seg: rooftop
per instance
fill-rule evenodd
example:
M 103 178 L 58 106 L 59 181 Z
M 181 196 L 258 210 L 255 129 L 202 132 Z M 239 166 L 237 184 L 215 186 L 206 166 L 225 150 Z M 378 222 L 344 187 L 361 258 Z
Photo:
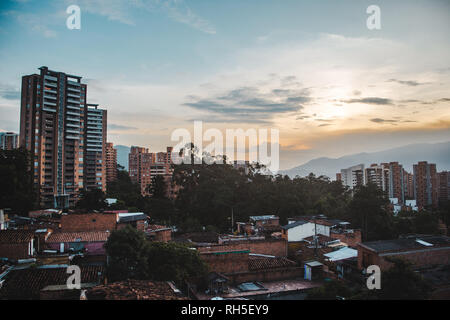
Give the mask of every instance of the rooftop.
M 282 229 L 286 230 L 302 225 L 309 223 L 309 222 L 304 220 L 300 220 L 292 223 L 290 223 L 284 226 L 282 226 Z
M 426 236 L 403 238 L 391 240 L 383 240 L 367 242 L 362 243 L 361 246 L 365 247 L 379 253 L 385 252 L 400 251 L 411 249 L 420 249 L 445 246 L 450 246 L 450 237 L 445 236 L 441 235 L 426 235 Z
M 110 232 L 106 231 L 93 231 L 89 232 L 58 232 L 52 233 L 49 237 L 47 241 L 48 243 L 75 242 L 106 242 L 109 236 L 110 236 Z
M 259 216 L 250 216 L 249 219 L 254 221 L 265 220 L 279 219 L 279 217 L 274 215 L 263 215 Z
M 259 270 L 263 270 L 279 268 L 294 267 L 297 265 L 295 262 L 283 257 L 275 258 L 249 256 L 249 270 L 252 271 Z
M 32 240 L 34 236 L 34 232 L 30 230 L 1 230 L 0 233 L 0 243 L 3 244 L 9 244 L 26 243 Z
M 127 281 L 117 282 L 105 285 L 100 285 L 90 289 L 86 293 L 87 300 L 186 300 L 186 298 L 180 296 L 179 290 L 174 287 L 174 285 L 168 282 L 160 281 L 134 280 L 125 280 Z
M 5 276 L 5 282 L 0 290 L 0 298 L 13 299 L 39 299 L 40 290 L 51 285 L 66 285 L 68 276 L 67 271 L 68 265 L 58 265 L 56 266 L 46 266 L 33 268 L 19 269 L 12 270 Z M 80 266 L 81 272 L 81 283 L 89 283 L 98 282 L 100 277 L 103 275 L 104 269 L 102 266 Z

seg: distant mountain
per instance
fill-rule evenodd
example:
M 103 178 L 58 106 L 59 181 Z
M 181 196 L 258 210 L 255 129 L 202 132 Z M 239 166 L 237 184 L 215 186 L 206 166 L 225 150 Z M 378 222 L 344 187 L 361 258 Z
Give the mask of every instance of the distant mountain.
M 128 172 L 128 155 L 130 151 L 131 148 L 127 146 L 121 145 L 117 145 L 113 147 L 117 150 L 117 163 L 125 167 L 125 168 Z
M 378 152 L 353 154 L 344 156 L 339 158 L 327 158 L 325 157 L 314 159 L 304 164 L 288 170 L 279 171 L 280 174 L 286 174 L 291 177 L 300 176 L 308 176 L 311 172 L 317 175 L 325 175 L 334 180 L 337 172 L 345 168 L 362 163 L 368 166 L 373 163 L 397 161 L 402 164 L 405 170 L 412 172 L 413 165 L 419 161 L 427 161 L 430 163 L 435 163 L 438 171 L 450 170 L 450 142 L 430 144 L 426 143 L 420 144 L 413 144 Z

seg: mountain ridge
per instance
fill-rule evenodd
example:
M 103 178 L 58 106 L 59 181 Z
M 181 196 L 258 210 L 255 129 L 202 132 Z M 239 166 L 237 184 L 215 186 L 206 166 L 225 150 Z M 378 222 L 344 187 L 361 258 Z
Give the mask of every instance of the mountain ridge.
M 279 173 L 293 177 L 297 175 L 302 176 L 306 176 L 311 172 L 317 175 L 325 175 L 335 180 L 335 174 L 342 169 L 358 164 L 363 163 L 366 167 L 373 163 L 388 162 L 397 161 L 404 166 L 405 170 L 412 172 L 412 165 L 420 161 L 427 161 L 430 163 L 436 163 L 438 171 L 450 170 L 450 141 L 438 143 L 424 143 L 410 144 L 403 146 L 397 147 L 375 152 L 363 152 L 346 155 L 337 158 L 321 157 L 313 159 L 303 164 L 287 170 L 280 170 Z

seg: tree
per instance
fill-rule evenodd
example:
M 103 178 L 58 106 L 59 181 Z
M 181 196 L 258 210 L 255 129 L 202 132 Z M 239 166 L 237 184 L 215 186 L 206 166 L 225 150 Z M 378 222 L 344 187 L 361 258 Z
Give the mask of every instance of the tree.
M 389 299 L 400 300 L 425 299 L 431 294 L 431 287 L 421 276 L 413 271 L 411 267 L 411 263 L 403 259 L 399 258 L 388 257 L 385 259 L 394 265 L 389 269 L 381 274 L 381 290 L 377 291 L 378 298 L 386 300 Z
M 148 279 L 160 281 L 173 281 L 180 285 L 186 280 L 190 278 L 201 278 L 205 276 L 208 270 L 206 265 L 200 258 L 197 251 L 190 248 L 185 245 L 176 243 L 151 242 L 148 247 L 147 256 L 148 265 L 147 270 Z
M 106 196 L 104 192 L 100 189 L 94 188 L 96 189 L 86 190 L 82 190 L 80 196 L 80 200 L 76 203 L 76 207 L 80 209 L 87 210 L 99 210 L 104 209 L 107 205 L 105 201 L 106 200 Z
M 157 175 L 152 178 L 152 180 L 151 184 L 147 187 L 151 194 L 153 198 L 159 199 L 163 199 L 167 197 L 167 189 L 168 189 L 166 180 L 164 176 L 160 175 Z
M 111 281 L 118 281 L 131 278 L 132 279 L 145 279 L 147 264 L 147 251 L 148 243 L 143 232 L 135 229 L 130 226 L 126 226 L 124 229 L 113 231 L 105 245 L 106 252 L 109 258 L 106 274 Z
M 345 284 L 340 281 L 334 280 L 330 281 L 326 282 L 323 286 L 313 289 L 308 293 L 307 300 L 335 300 L 344 298 L 345 300 L 351 296 L 351 291 Z
M 114 198 L 123 203 L 126 208 L 131 207 L 144 208 L 144 200 L 141 194 L 141 190 L 139 185 L 132 182 L 127 171 L 121 170 L 117 170 L 117 178 L 115 181 L 108 183 L 107 188 L 107 194 L 108 198 Z
M 348 218 L 354 227 L 361 228 L 362 230 L 364 241 L 387 239 L 394 237 L 393 223 L 392 216 L 388 211 L 387 208 L 389 201 L 383 191 L 373 184 L 369 184 L 366 186 L 361 186 L 357 188 L 353 197 L 349 205 L 349 213 Z
M 182 284 L 184 280 L 193 277 L 202 277 L 207 273 L 207 268 L 205 264 L 200 258 L 197 252 L 182 244 L 173 243 L 151 242 L 146 239 L 144 233 L 129 226 L 125 228 L 113 232 L 105 245 L 106 252 L 110 259 L 107 269 L 107 276 L 113 281 L 118 281 L 128 279 L 142 279 L 158 281 L 174 281 L 178 284 Z
M 37 194 L 34 188 L 33 177 L 33 173 L 31 170 L 31 161 L 29 153 L 25 149 L 8 150 L 0 150 L 0 208 L 11 208 L 13 212 L 23 215 L 28 215 L 28 212 L 36 206 L 37 202 Z

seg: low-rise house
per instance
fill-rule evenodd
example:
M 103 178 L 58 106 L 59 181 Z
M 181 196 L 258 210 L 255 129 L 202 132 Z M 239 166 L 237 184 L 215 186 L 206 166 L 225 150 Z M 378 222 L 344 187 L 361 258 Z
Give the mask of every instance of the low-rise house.
M 169 227 L 158 225 L 156 225 L 152 224 L 147 227 L 146 232 L 147 235 L 149 239 L 153 241 L 164 242 L 168 242 L 172 240 L 172 229 Z
M 117 216 L 117 229 L 119 230 L 129 225 L 138 230 L 143 231 L 146 229 L 147 225 L 147 215 L 141 212 L 136 212 L 138 213 L 119 213 Z
M 35 235 L 34 231 L 28 230 L 11 230 L 0 230 L 0 257 L 15 260 L 24 259 L 28 259 L 33 257 L 35 253 Z
M 385 257 L 396 257 L 403 258 L 412 262 L 415 268 L 419 268 L 430 267 L 438 265 L 450 265 L 450 237 L 439 235 L 420 235 L 390 240 L 385 240 L 366 242 L 358 244 L 358 269 L 364 269 L 371 265 L 378 265 L 383 270 L 389 269 L 392 264 Z
M 110 231 L 88 231 L 84 232 L 53 232 L 48 238 L 46 242 L 47 248 L 51 250 L 55 250 L 60 253 L 68 253 L 83 252 L 88 255 L 105 255 L 105 250 L 104 245 L 110 235 Z

